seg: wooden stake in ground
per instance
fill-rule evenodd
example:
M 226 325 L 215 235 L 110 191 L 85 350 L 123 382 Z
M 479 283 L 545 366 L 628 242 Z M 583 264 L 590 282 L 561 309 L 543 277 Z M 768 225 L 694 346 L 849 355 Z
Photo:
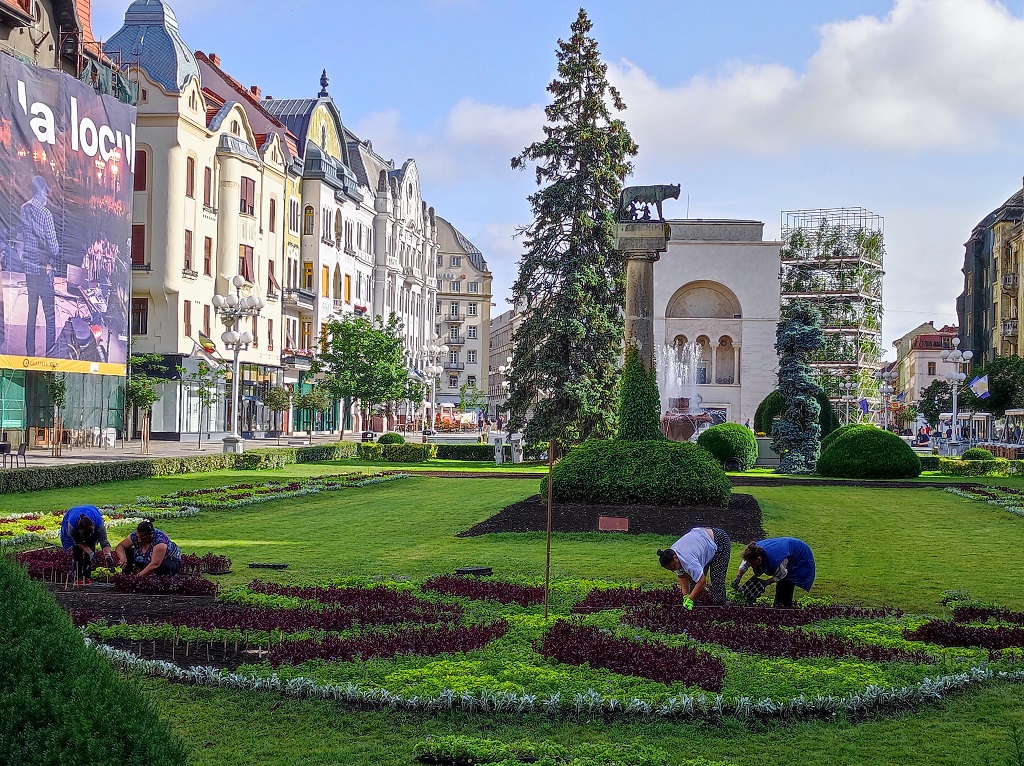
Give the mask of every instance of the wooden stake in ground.
M 546 542 L 545 584 L 544 595 L 544 618 L 548 620 L 549 610 L 550 568 L 552 524 L 552 478 L 553 466 L 555 459 L 556 441 L 550 439 L 548 449 L 548 474 L 547 497 Z

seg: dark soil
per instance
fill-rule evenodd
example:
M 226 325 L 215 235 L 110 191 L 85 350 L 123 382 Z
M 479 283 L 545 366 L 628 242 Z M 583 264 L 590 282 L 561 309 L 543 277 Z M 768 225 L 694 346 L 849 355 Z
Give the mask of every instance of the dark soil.
M 752 495 L 733 493 L 728 507 L 698 507 L 594 505 L 558 502 L 553 505 L 552 527 L 555 532 L 598 532 L 599 516 L 625 517 L 629 519 L 629 531 L 625 534 L 650 534 L 681 535 L 693 526 L 717 527 L 725 530 L 733 540 L 744 542 L 764 537 L 761 508 Z M 495 515 L 466 531 L 459 533 L 457 537 L 469 537 L 495 533 L 546 531 L 546 498 L 535 495 L 526 500 L 510 505 Z
M 161 620 L 181 612 L 214 605 L 216 601 L 215 596 L 188 596 L 121 593 L 114 591 L 112 585 L 95 584 L 67 589 L 59 585 L 49 586 L 58 604 L 65 610 L 85 610 L 96 612 L 104 617 L 110 622 L 118 622 L 133 617 L 145 616 L 155 620 Z
M 257 664 L 267 657 L 267 646 L 258 647 L 251 645 L 247 647 L 242 643 L 225 642 L 191 642 L 167 640 L 145 641 L 132 641 L 124 639 L 112 639 L 102 642 L 113 648 L 130 652 L 143 659 L 171 662 L 183 668 L 198 665 L 233 670 L 244 664 Z

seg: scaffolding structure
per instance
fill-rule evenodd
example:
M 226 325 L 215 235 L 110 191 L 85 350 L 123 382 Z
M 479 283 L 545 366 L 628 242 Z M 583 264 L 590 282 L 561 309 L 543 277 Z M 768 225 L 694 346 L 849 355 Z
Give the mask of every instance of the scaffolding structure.
M 839 384 L 844 380 L 853 380 L 856 400 L 867 399 L 872 406 L 878 403 L 878 383 L 874 377 L 881 359 L 882 285 L 884 253 L 884 218 L 863 208 L 856 207 L 787 211 L 782 211 L 781 290 L 783 303 L 797 299 L 806 299 L 820 311 L 826 340 L 825 347 L 812 362 L 821 386 L 834 405 L 838 405 L 842 392 Z

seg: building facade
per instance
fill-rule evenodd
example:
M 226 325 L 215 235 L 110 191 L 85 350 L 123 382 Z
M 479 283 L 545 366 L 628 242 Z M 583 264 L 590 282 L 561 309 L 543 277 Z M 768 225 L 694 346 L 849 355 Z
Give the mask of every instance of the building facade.
M 944 380 L 946 372 L 953 372 L 953 366 L 943 361 L 941 354 L 943 350 L 953 350 L 952 338 L 958 337 L 958 328 L 949 326 L 936 329 L 933 323 L 929 322 L 918 326 L 892 343 L 897 351 L 897 358 L 893 367 L 899 374 L 895 397 L 905 404 L 913 404 L 920 400 L 922 391 L 937 380 Z
M 433 330 L 440 343 L 449 346 L 448 356 L 439 363 L 443 369 L 437 387 L 437 403 L 459 406 L 462 386 L 476 389 L 486 396 L 490 356 L 492 277 L 481 251 L 448 221 L 437 216 L 436 295 Z
M 506 403 L 508 396 L 508 386 L 503 385 L 510 380 L 499 369 L 508 366 L 515 347 L 513 340 L 514 334 L 522 319 L 521 313 L 515 309 L 510 309 L 492 318 L 490 325 L 488 382 L 487 386 L 488 412 L 491 419 L 495 421 L 499 413 L 506 413 Z
M 670 220 L 671 232 L 667 250 L 655 265 L 655 342 L 663 349 L 659 355 L 659 377 L 663 411 L 677 408 L 683 398 L 691 414 L 702 410 L 717 420 L 744 423 L 752 421 L 758 404 L 776 387 L 778 361 L 774 346 L 780 307 L 780 242 L 763 241 L 763 222 L 735 220 Z

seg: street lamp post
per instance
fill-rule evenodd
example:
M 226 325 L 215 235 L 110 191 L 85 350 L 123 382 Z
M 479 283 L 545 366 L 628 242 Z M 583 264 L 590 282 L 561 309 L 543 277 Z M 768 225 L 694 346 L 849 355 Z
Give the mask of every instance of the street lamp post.
M 248 349 L 255 339 L 249 331 L 239 332 L 241 318 L 246 317 L 258 317 L 266 303 L 263 297 L 252 294 L 242 296 L 242 288 L 248 284 L 248 280 L 239 274 L 230 279 L 235 292 L 225 295 L 215 294 L 212 300 L 215 313 L 219 316 L 227 329 L 221 336 L 226 348 L 233 350 L 231 409 L 231 433 L 223 438 L 224 447 L 223 451 L 227 453 L 241 453 L 243 449 L 243 440 L 239 432 L 238 424 L 240 416 L 240 367 L 239 358 L 242 351 Z
M 875 379 L 880 382 L 879 390 L 883 406 L 883 429 L 888 431 L 889 425 L 889 415 L 890 397 L 895 392 L 895 388 L 893 384 L 898 378 L 898 373 L 894 370 L 884 372 L 880 370 L 875 373 Z
M 431 379 L 430 418 L 431 431 L 436 417 L 436 391 L 437 381 L 443 370 L 442 366 L 438 363 L 440 358 L 448 354 L 450 349 L 447 345 L 439 344 L 440 338 L 435 338 L 433 342 L 423 347 L 423 352 L 429 363 L 426 370 Z M 425 426 L 424 431 L 424 442 L 427 437 Z M 427 409 L 425 406 L 425 419 Z
M 498 372 L 501 380 L 499 385 L 500 389 L 499 393 L 501 397 L 501 404 L 503 404 L 507 401 L 508 391 L 510 387 L 510 382 L 506 377 L 511 371 L 513 358 L 509 355 L 506 359 L 506 364 L 498 366 Z M 500 411 L 501 405 L 495 404 L 495 419 L 496 421 Z
M 847 378 L 839 383 L 839 388 L 841 392 L 840 400 L 844 405 L 844 425 L 850 425 L 850 411 L 851 405 L 856 399 L 855 391 L 857 390 L 857 384 L 854 380 Z
M 961 365 L 970 362 L 973 357 L 973 352 L 969 350 L 961 352 L 959 348 L 961 340 L 955 336 L 951 341 L 953 350 L 944 350 L 939 354 L 943 361 L 954 364 L 954 371 L 945 375 L 946 380 L 950 383 L 952 398 L 952 436 L 950 442 L 950 449 L 954 452 L 959 452 L 958 446 L 960 441 L 960 431 L 958 419 L 958 392 L 960 384 L 966 379 L 966 373 L 961 371 Z

